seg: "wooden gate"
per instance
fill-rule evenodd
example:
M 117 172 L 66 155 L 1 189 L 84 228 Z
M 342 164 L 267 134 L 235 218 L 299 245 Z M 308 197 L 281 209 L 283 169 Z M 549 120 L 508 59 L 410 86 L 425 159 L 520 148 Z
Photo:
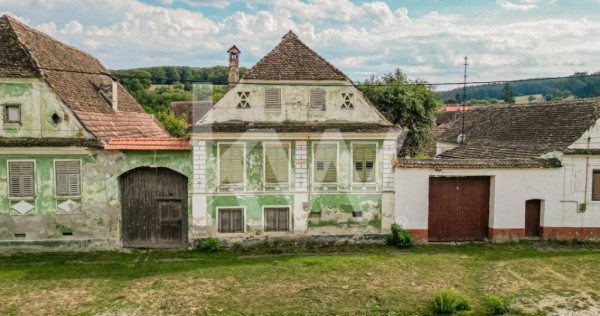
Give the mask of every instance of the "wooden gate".
M 537 199 L 538 200 L 530 200 L 526 201 L 525 214 L 525 237 L 535 237 L 540 236 L 540 232 L 541 200 Z
M 428 237 L 430 241 L 457 241 L 482 240 L 486 237 L 488 228 L 490 187 L 490 177 L 438 177 L 429 179 L 429 204 Z
M 187 212 L 188 206 L 187 177 L 166 168 L 150 168 L 144 167 L 131 170 L 121 176 L 123 224 L 123 243 L 125 247 L 139 247 L 143 248 L 162 247 L 176 247 L 187 243 Z

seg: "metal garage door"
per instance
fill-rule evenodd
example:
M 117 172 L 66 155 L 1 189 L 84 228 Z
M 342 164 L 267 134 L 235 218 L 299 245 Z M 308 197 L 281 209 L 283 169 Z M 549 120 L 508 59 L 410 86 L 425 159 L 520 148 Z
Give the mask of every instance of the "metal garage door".
M 490 177 L 438 177 L 429 179 L 429 222 L 428 232 L 430 241 L 459 241 L 482 240 L 487 236 L 489 211 L 490 183 Z

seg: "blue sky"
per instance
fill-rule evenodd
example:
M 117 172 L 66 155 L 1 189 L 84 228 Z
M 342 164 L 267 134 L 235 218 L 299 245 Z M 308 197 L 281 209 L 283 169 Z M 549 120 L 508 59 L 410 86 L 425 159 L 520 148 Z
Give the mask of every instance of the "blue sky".
M 0 0 L 1 12 L 13 15 L 29 25 L 96 56 L 109 68 L 116 69 L 162 65 L 203 66 L 225 65 L 227 61 L 226 51 L 233 43 L 242 50 L 241 65 L 250 67 L 275 46 L 286 32 L 292 29 L 310 46 L 355 80 L 361 80 L 371 75 L 382 75 L 400 67 L 411 78 L 421 78 L 431 82 L 456 82 L 462 80 L 462 62 L 465 55 L 470 58 L 469 75 L 471 80 L 498 80 L 567 75 L 581 71 L 600 72 L 600 0 L 408 0 L 386 1 L 330 0 L 260 0 L 256 1 L 178 0 Z

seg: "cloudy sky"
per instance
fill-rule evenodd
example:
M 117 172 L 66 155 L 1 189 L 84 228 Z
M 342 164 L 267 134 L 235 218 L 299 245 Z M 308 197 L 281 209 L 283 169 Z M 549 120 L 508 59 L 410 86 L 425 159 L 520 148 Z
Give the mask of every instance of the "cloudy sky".
M 108 68 L 115 69 L 162 65 L 201 66 L 225 65 L 227 61 L 226 50 L 234 43 L 242 52 L 240 65 L 250 67 L 277 44 L 288 30 L 293 30 L 310 46 L 355 80 L 361 80 L 372 74 L 381 75 L 399 67 L 412 78 L 418 77 L 431 82 L 456 82 L 462 80 L 462 65 L 464 56 L 470 56 L 469 80 L 503 80 L 536 77 L 569 75 L 577 71 L 600 71 L 600 0 L 406 0 L 372 1 L 344 0 L 260 0 L 256 1 L 180 0 L 0 0 L 0 12 L 10 14 L 36 28 L 98 57 Z

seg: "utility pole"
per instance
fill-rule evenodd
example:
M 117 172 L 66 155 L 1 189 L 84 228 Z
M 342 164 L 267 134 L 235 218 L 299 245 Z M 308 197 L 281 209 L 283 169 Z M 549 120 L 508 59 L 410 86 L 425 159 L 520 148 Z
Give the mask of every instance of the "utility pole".
M 465 129 L 465 123 L 466 101 L 466 92 L 467 74 L 468 58 L 466 55 L 464 58 L 464 80 L 463 85 L 462 106 L 462 111 L 461 115 L 462 125 L 461 133 L 458 137 L 458 143 L 461 144 L 466 140 Z

